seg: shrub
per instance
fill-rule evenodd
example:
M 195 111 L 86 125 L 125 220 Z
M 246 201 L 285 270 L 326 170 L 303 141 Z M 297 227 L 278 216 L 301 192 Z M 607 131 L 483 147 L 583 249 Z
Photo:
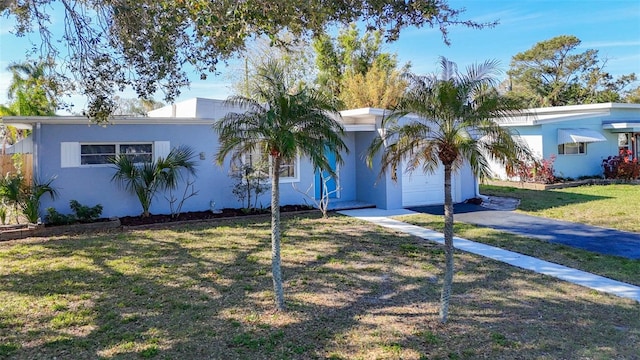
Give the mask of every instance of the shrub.
M 511 177 L 519 177 L 520 181 L 524 182 L 548 184 L 555 183 L 556 178 L 553 167 L 553 164 L 556 158 L 556 155 L 551 155 L 549 159 L 542 159 L 541 161 L 529 162 L 520 161 L 516 166 L 507 169 L 507 175 Z
M 85 206 L 80 204 L 77 200 L 70 200 L 70 207 L 75 214 L 75 216 L 79 222 L 91 222 L 95 221 L 100 218 L 103 209 L 102 205 L 98 204 L 92 207 Z
M 632 154 L 631 150 L 625 149 L 620 149 L 618 156 L 610 156 L 602 161 L 603 172 L 606 179 L 615 179 L 632 180 L 640 177 L 640 165 L 637 158 L 632 159 Z
M 20 172 L 13 174 L 8 174 L 4 177 L 0 179 L 0 196 L 2 203 L 10 205 L 13 209 L 16 216 L 16 222 L 18 222 L 18 214 L 22 213 L 30 223 L 34 223 L 38 222 L 40 215 L 39 209 L 42 196 L 48 194 L 54 201 L 58 194 L 57 190 L 52 186 L 55 176 L 45 181 L 35 178 L 30 186 Z
M 60 225 L 71 224 L 77 222 L 86 223 L 93 222 L 100 218 L 103 208 L 100 204 L 90 207 L 81 204 L 75 200 L 71 200 L 69 205 L 74 214 L 60 214 L 58 211 L 51 207 L 46 209 L 47 213 L 45 217 L 46 223 L 54 225 Z
M 76 220 L 75 216 L 70 214 L 68 215 L 64 214 L 60 214 L 54 207 L 50 207 L 46 209 L 47 214 L 45 216 L 45 221 L 47 224 L 58 225 L 65 225 L 74 223 Z
M 38 179 L 34 179 L 32 185 L 25 188 L 25 191 L 21 205 L 23 213 L 30 223 L 35 223 L 39 221 L 40 217 L 40 201 L 43 195 L 48 194 L 54 201 L 58 195 L 57 189 L 51 186 L 56 177 L 53 177 L 45 181 Z
M 23 199 L 23 195 L 25 192 L 25 182 L 24 178 L 20 172 L 15 174 L 7 173 L 4 177 L 0 178 L 0 196 L 3 203 L 11 207 L 16 223 L 19 223 L 19 215 L 21 212 L 21 203 Z
M 257 208 L 257 202 L 261 194 L 267 192 L 270 188 L 268 172 L 269 170 L 269 165 L 267 161 L 258 161 L 252 164 L 238 163 L 232 167 L 231 177 L 234 181 L 232 192 L 242 204 L 243 208 L 249 211 Z
M 5 225 L 6 223 L 8 212 L 8 210 L 5 204 L 1 202 L 0 203 L 0 221 L 2 225 Z

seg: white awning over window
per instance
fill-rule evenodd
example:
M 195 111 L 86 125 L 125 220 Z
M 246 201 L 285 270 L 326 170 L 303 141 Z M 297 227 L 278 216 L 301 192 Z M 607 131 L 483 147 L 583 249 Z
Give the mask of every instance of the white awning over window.
M 582 142 L 586 143 L 595 142 L 607 141 L 606 137 L 596 130 L 579 128 L 573 129 L 558 129 L 558 145 L 562 144 L 571 143 L 578 143 Z
M 629 121 L 618 121 L 603 123 L 603 129 L 615 133 L 623 133 L 640 132 L 640 120 L 631 120 Z

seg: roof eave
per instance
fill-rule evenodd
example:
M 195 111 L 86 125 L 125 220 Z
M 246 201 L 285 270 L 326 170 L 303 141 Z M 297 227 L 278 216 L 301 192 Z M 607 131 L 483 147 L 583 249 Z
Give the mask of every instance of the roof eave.
M 28 124 L 31 125 L 37 124 L 74 125 L 105 125 L 126 124 L 130 125 L 151 124 L 159 124 L 202 125 L 212 125 L 216 119 L 196 118 L 155 117 L 115 117 L 109 120 L 107 123 L 101 124 L 96 123 L 85 117 L 79 116 L 53 116 L 49 117 L 33 116 L 7 116 L 2 118 L 3 123 L 9 125 L 16 126 Z

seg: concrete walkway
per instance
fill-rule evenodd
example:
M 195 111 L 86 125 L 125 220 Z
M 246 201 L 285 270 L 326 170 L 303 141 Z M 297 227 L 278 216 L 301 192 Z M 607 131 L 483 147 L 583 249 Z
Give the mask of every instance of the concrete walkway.
M 640 287 L 617 281 L 593 274 L 549 262 L 528 256 L 457 237 L 454 237 L 454 244 L 455 248 L 499 261 L 528 270 L 555 277 L 559 279 L 583 286 L 599 291 L 634 300 L 640 302 Z M 442 244 L 444 243 L 444 238 L 442 233 L 388 218 L 392 216 L 418 214 L 413 211 L 403 209 L 395 210 L 384 210 L 373 208 L 375 209 L 363 209 L 339 211 L 339 213 L 366 221 L 388 228 Z

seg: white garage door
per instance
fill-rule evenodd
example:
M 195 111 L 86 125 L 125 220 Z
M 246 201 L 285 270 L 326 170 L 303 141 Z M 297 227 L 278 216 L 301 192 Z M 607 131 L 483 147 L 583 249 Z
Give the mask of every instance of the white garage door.
M 434 173 L 424 173 L 418 169 L 410 173 L 405 173 L 406 165 L 403 163 L 402 184 L 402 194 L 403 198 L 402 205 L 406 207 L 424 205 L 444 204 L 444 170 L 442 166 L 439 166 Z

